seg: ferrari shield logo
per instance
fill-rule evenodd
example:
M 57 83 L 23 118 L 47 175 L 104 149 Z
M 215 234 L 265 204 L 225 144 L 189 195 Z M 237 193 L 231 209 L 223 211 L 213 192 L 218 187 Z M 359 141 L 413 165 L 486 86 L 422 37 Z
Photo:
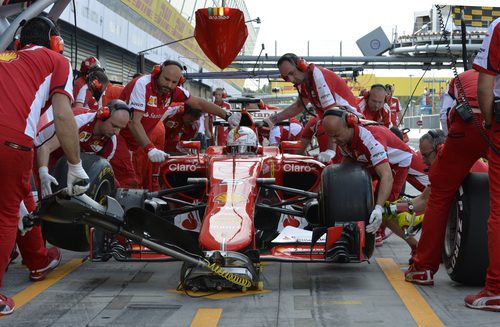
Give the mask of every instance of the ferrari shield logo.
M 157 97 L 155 96 L 150 96 L 148 100 L 147 106 L 148 104 L 148 106 L 157 107 Z
M 88 132 L 84 131 L 80 132 L 79 136 L 80 142 L 84 142 L 88 141 L 91 138 L 92 134 Z

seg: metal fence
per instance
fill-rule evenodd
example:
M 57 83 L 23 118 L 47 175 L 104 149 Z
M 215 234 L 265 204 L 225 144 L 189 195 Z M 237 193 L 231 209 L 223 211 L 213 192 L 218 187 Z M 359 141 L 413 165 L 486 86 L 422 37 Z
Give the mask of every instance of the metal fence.
M 426 129 L 432 129 L 441 128 L 440 125 L 439 114 L 434 114 L 432 115 L 428 115 L 410 116 L 404 117 L 404 127 L 411 128 L 418 128 L 420 127 Z M 419 121 L 423 122 L 422 123 L 421 127 L 417 123 Z

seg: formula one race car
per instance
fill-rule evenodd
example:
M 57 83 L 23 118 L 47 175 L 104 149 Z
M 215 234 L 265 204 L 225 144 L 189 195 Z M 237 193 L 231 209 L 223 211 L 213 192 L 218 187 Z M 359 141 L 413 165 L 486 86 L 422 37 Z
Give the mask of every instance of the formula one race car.
M 92 251 L 93 240 L 99 233 L 92 232 L 89 225 L 106 232 L 104 254 L 120 260 L 175 259 L 185 261 L 180 277 L 184 289 L 197 290 L 244 289 L 261 286 L 260 280 L 261 262 L 265 260 L 319 262 L 361 262 L 370 259 L 374 249 L 374 235 L 365 233 L 364 228 L 373 206 L 372 182 L 369 173 L 362 167 L 354 164 L 325 166 L 309 157 L 283 153 L 284 149 L 300 147 L 300 142 L 283 142 L 282 148 L 258 145 L 252 117 L 242 109 L 242 126 L 231 130 L 228 136 L 228 146 L 215 146 L 208 148 L 205 154 L 199 154 L 199 142 L 184 141 L 181 146 L 196 153 L 170 158 L 161 165 L 159 176 L 160 190 L 156 192 L 134 189 L 114 189 L 112 169 L 106 161 L 95 156 L 83 156 L 83 165 L 91 179 L 91 186 L 85 196 L 69 197 L 62 191 L 42 200 L 39 212 L 47 240 L 56 246 L 77 251 Z M 63 189 L 66 172 L 65 160 L 60 160 L 53 173 Z

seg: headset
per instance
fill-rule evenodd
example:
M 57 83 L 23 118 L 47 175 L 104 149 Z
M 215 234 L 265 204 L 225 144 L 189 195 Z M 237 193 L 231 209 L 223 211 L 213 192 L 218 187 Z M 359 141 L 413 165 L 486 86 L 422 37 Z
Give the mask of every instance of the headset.
M 380 88 L 384 90 L 386 94 L 386 95 L 384 98 L 384 103 L 386 103 L 388 102 L 387 93 L 387 88 L 382 84 L 374 84 L 370 87 L 370 91 L 365 91 L 363 95 L 363 98 L 367 101 L 370 95 L 370 92 L 375 88 Z
M 49 48 L 54 51 L 61 54 L 64 50 L 64 40 L 60 35 L 57 28 L 52 20 L 44 16 L 38 16 L 31 19 L 32 20 L 36 19 L 44 21 L 48 25 L 49 29 L 48 36 L 48 40 Z M 14 40 L 14 47 L 16 51 L 20 50 L 22 48 L 20 39 L 20 35 L 16 35 L 17 31 L 16 29 Z M 18 29 L 23 27 L 27 23 L 24 19 L 19 25 Z
M 103 74 L 105 70 L 100 67 L 94 66 L 88 72 L 86 78 L 86 82 L 89 88 L 89 90 L 93 97 L 97 100 L 99 99 L 100 95 L 104 92 L 102 83 L 101 83 L 96 75 L 96 72 L 103 72 Z
M 215 93 L 218 91 L 222 91 L 222 97 L 224 100 L 227 96 L 227 93 L 225 89 L 223 88 L 216 88 L 215 91 L 212 92 L 212 96 L 216 97 L 215 96 Z
M 102 121 L 105 121 L 111 117 L 113 113 L 114 112 L 118 110 L 126 110 L 129 114 L 129 115 L 132 119 L 133 112 L 124 101 L 117 99 L 113 100 L 111 100 L 107 105 L 102 107 L 97 110 L 96 115 L 97 118 Z
M 445 136 L 443 131 L 439 129 L 430 129 L 427 133 L 431 138 L 431 142 L 434 151 L 439 152 L 439 150 L 445 145 L 442 143 L 437 144 L 437 142 L 444 140 Z
M 89 57 L 84 59 L 81 63 L 80 70 L 80 74 L 82 75 L 86 75 L 91 72 L 91 71 L 94 67 L 98 67 L 101 68 L 100 62 L 99 61 L 96 57 L 92 56 Z
M 347 127 L 352 128 L 360 123 L 359 118 L 355 115 L 345 110 L 340 109 L 336 108 L 330 108 L 332 109 L 327 109 L 323 114 L 323 119 L 327 116 L 334 116 L 338 117 L 343 118 L 347 126 Z
M 284 60 L 294 64 L 299 71 L 303 72 L 307 72 L 309 64 L 308 64 L 304 58 L 299 57 L 296 55 L 292 53 L 287 53 L 280 57 L 278 61 L 278 68 Z M 281 77 L 286 81 L 288 81 L 288 77 L 282 75 Z
M 166 60 L 160 65 L 155 65 L 152 70 L 151 74 L 153 78 L 157 78 L 160 73 L 162 72 L 163 68 L 167 66 L 172 65 L 179 67 L 181 71 L 185 71 L 185 67 L 182 66 L 179 62 L 172 60 Z M 186 78 L 183 74 L 178 81 L 178 86 L 182 86 L 185 81 L 186 81 Z

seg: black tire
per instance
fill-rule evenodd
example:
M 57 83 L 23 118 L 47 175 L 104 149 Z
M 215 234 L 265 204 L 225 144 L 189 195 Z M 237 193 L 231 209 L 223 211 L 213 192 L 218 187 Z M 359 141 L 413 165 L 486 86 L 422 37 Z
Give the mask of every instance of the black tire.
M 489 200 L 488 175 L 483 173 L 470 173 L 465 179 L 460 188 L 456 198 L 451 208 L 446 231 L 443 254 L 443 261 L 450 278 L 454 281 L 469 285 L 484 285 L 488 262 L 487 231 L 487 224 L 489 212 Z
M 373 196 L 371 176 L 365 168 L 358 164 L 344 164 L 328 165 L 322 172 L 320 186 L 320 226 L 328 227 L 335 226 L 335 222 L 347 222 L 364 221 L 367 225 L 373 206 Z M 373 234 L 365 233 L 365 240 L 364 253 L 367 258 L 372 256 L 375 246 L 375 238 Z
M 89 225 L 67 224 L 43 221 L 42 226 L 44 237 L 50 243 L 58 247 L 68 250 L 79 252 L 86 252 L 90 250 L 89 236 Z M 105 195 L 114 195 L 115 190 L 114 179 L 114 174 L 109 162 L 99 156 L 81 153 L 82 165 L 89 177 L 90 186 L 86 194 L 98 202 L 102 202 Z M 52 188 L 54 192 L 58 190 L 66 187 L 67 175 L 67 161 L 66 157 L 61 157 L 56 164 L 52 174 L 58 181 L 59 185 Z
M 335 226 L 336 222 L 368 221 L 370 215 L 373 208 L 373 196 L 371 178 L 367 170 L 360 165 L 356 164 L 337 164 L 328 166 L 322 171 L 320 186 L 320 222 L 321 226 L 328 227 Z

